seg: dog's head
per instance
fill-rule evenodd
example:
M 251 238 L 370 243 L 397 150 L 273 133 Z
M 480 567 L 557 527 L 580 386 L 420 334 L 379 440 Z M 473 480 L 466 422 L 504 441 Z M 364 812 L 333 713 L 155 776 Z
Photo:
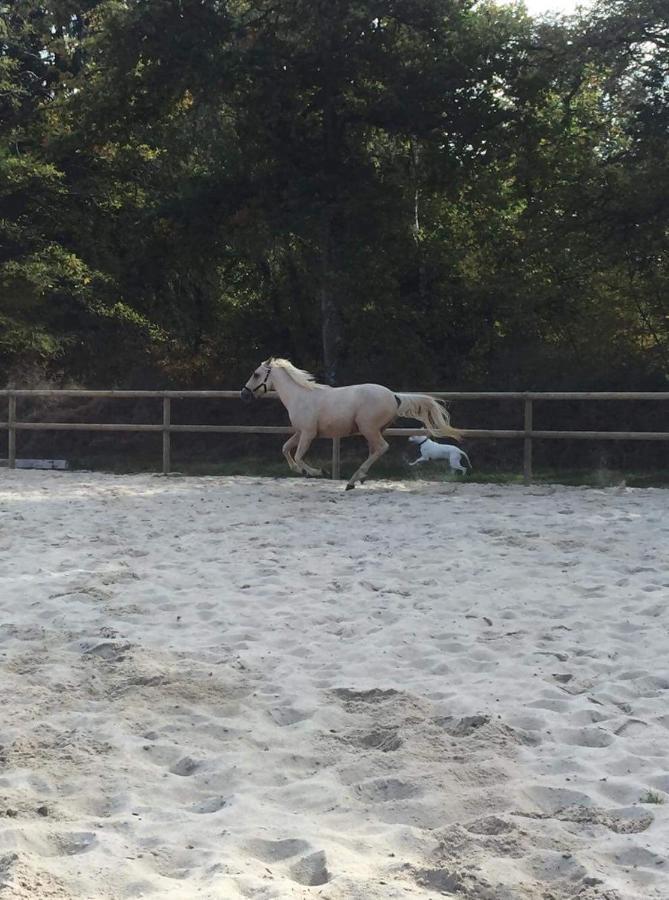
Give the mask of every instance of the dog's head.
M 414 443 L 423 443 L 426 439 L 427 441 L 427 437 L 423 435 L 413 435 L 408 438 L 409 442 Z

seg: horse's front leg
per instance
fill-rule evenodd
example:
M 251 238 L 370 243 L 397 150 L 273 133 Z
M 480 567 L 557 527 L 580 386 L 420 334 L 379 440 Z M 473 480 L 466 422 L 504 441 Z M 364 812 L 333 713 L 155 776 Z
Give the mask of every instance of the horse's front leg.
M 389 449 L 389 445 L 385 440 L 379 431 L 375 434 L 367 435 L 363 433 L 368 443 L 369 455 L 367 459 L 351 477 L 346 486 L 347 491 L 354 488 L 356 480 L 364 481 L 372 465 Z
M 300 438 L 300 433 L 296 432 L 286 441 L 282 448 L 283 454 L 291 469 L 301 475 L 301 468 L 296 463 L 290 451 L 297 446 Z
M 315 477 L 321 476 L 325 473 L 321 469 L 317 469 L 311 466 L 304 461 L 304 457 L 316 435 L 315 433 L 309 433 L 303 430 L 299 436 L 298 446 L 295 455 L 295 464 L 305 473 L 310 476 Z

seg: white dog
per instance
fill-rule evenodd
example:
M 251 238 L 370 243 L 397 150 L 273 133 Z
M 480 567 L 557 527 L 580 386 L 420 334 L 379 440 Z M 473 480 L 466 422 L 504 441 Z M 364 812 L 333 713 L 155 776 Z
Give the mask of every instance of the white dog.
M 408 465 L 414 465 L 432 460 L 440 460 L 444 459 L 448 460 L 451 469 L 466 474 L 466 469 L 463 465 L 463 459 L 467 467 L 472 468 L 467 454 L 462 450 L 454 445 L 446 444 L 442 444 L 421 435 L 414 435 L 409 437 L 409 442 L 419 445 L 420 456 L 413 462 Z

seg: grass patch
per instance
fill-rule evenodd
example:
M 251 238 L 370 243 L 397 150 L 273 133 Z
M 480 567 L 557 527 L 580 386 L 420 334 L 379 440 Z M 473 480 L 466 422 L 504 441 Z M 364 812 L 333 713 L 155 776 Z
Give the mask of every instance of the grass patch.
M 661 794 L 655 791 L 647 790 L 640 798 L 640 803 L 662 805 L 665 801 L 665 797 Z

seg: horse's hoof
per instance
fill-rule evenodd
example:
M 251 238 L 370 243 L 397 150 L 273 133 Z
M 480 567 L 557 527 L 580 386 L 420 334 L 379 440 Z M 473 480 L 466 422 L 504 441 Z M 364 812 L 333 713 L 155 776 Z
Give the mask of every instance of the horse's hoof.
M 348 491 L 354 489 L 355 485 L 353 484 L 347 484 L 345 490 Z

